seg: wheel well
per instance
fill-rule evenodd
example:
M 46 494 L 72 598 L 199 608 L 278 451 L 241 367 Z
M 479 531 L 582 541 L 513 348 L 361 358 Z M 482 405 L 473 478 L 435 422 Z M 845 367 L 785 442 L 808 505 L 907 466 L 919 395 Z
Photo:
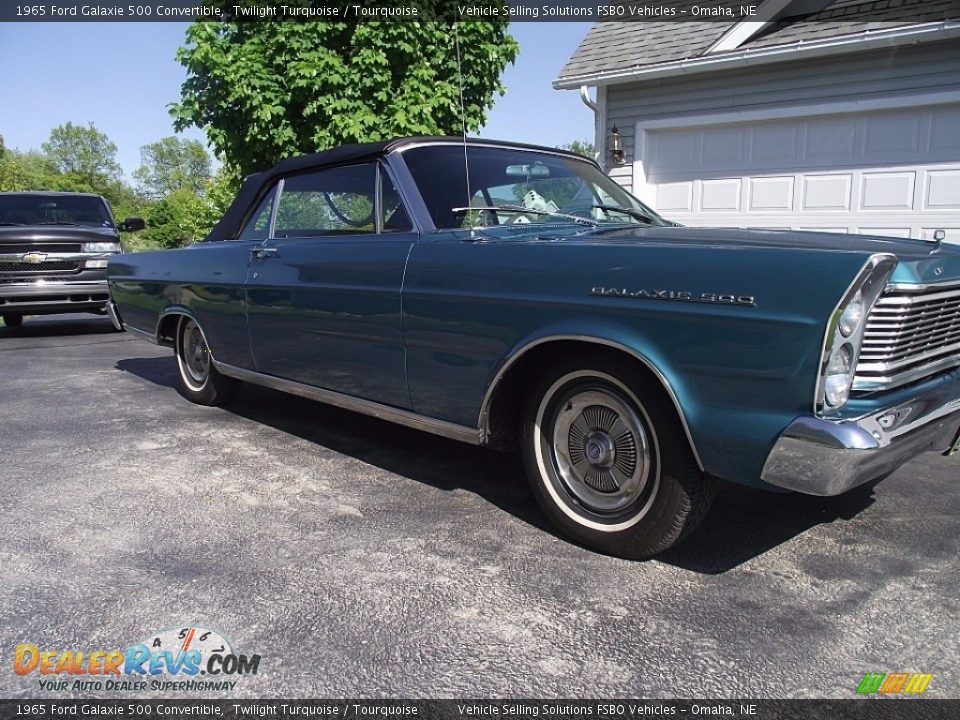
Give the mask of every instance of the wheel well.
M 160 319 L 157 329 L 157 340 L 160 345 L 173 347 L 175 344 L 176 329 L 180 321 L 185 315 L 178 313 L 170 313 Z
M 661 394 L 666 406 L 672 409 L 679 424 L 684 425 L 673 398 L 664 386 L 663 381 L 646 363 L 627 351 L 597 343 L 575 340 L 557 340 L 540 344 L 523 353 L 499 380 L 490 398 L 487 418 L 488 444 L 496 449 L 514 450 L 519 447 L 522 430 L 524 404 L 528 390 L 534 385 L 539 374 L 549 369 L 558 357 L 567 357 L 589 353 L 592 359 L 612 358 L 625 359 L 634 367 L 638 375 L 648 381 L 648 386 Z

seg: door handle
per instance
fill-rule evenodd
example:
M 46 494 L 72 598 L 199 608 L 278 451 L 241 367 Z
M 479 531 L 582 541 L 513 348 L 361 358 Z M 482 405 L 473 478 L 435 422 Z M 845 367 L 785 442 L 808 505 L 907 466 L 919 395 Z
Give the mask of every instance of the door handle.
M 278 255 L 278 250 L 276 247 L 262 246 L 258 246 L 250 250 L 251 255 L 255 258 L 264 259 Z

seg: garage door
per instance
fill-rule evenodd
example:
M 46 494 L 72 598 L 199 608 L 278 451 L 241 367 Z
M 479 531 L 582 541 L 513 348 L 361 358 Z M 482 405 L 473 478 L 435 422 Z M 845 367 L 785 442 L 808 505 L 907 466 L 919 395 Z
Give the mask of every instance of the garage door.
M 646 187 L 636 189 L 667 217 L 694 226 L 738 226 L 855 232 L 904 237 L 930 238 L 936 229 L 945 229 L 949 241 L 960 242 L 960 104 L 916 108 L 803 117 L 765 121 L 646 131 Z

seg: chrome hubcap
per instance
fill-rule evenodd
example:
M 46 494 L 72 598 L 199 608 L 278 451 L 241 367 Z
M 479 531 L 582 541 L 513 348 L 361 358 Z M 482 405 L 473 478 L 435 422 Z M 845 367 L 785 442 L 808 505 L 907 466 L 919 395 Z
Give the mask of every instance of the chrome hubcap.
M 185 368 L 193 381 L 198 385 L 203 385 L 209 373 L 210 360 L 208 348 L 201 331 L 196 322 L 192 320 L 188 320 L 183 331 L 183 338 L 182 357 Z
M 597 431 L 590 434 L 585 443 L 584 452 L 587 460 L 595 467 L 603 469 L 608 469 L 613 466 L 616 459 L 616 445 L 614 439 L 607 433 L 603 431 Z
M 552 442 L 555 463 L 564 488 L 577 504 L 594 513 L 611 514 L 624 511 L 642 495 L 648 484 L 651 464 L 648 436 L 643 421 L 628 403 L 612 392 L 600 388 L 576 392 L 565 400 L 560 407 L 554 424 Z

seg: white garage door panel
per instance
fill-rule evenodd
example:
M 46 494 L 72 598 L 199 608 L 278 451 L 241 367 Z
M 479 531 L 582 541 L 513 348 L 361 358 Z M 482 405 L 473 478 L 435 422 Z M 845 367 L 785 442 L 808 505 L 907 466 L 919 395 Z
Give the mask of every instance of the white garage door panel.
M 684 224 L 818 229 L 920 238 L 944 228 L 950 241 L 960 242 L 960 103 L 939 106 L 828 115 L 645 131 L 643 168 L 633 175 L 647 182 L 634 192 L 653 203 L 656 209 Z

